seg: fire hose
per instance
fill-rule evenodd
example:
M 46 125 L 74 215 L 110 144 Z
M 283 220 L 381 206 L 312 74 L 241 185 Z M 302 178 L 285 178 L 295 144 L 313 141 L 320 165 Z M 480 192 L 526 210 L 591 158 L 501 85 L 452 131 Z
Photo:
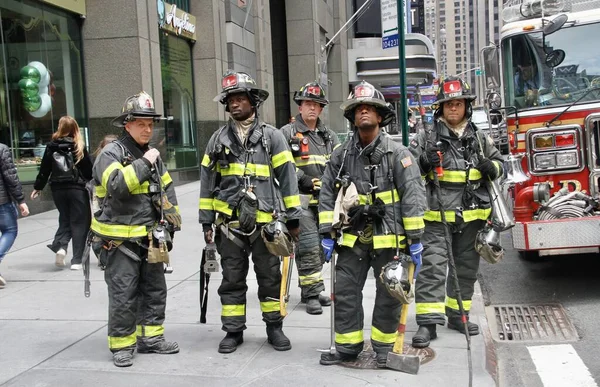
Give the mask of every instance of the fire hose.
M 538 220 L 548 220 L 564 218 L 574 218 L 578 217 L 595 216 L 594 212 L 598 207 L 598 203 L 590 196 L 580 191 L 569 192 L 565 187 L 556 193 L 549 201 L 540 207 L 537 217 Z

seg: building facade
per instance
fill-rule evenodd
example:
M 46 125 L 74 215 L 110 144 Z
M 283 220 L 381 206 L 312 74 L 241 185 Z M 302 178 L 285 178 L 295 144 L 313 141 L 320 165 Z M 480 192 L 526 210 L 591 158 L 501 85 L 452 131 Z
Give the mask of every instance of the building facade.
M 57 128 L 59 118 L 67 114 L 76 118 L 92 152 L 106 134 L 120 134 L 120 129 L 110 126 L 110 121 L 118 115 L 126 98 L 142 90 L 153 96 L 157 110 L 167 118 L 156 124 L 152 145 L 158 148 L 176 183 L 198 180 L 200 163 L 208 138 L 228 119 L 223 106 L 212 100 L 220 92 L 222 75 L 229 69 L 248 72 L 271 95 L 259 111 L 261 119 L 280 128 L 299 110 L 292 99 L 293 92 L 308 82 L 318 79 L 326 89 L 331 103 L 322 116 L 333 130 L 345 131 L 345 123 L 339 107 L 348 94 L 347 38 L 345 33 L 327 45 L 346 20 L 346 4 L 333 0 L 298 1 L 293 0 L 133 0 L 3 0 L 0 4 L 0 141 L 11 146 L 20 177 L 27 191 L 31 190 L 45 146 Z M 43 192 L 44 204 L 34 204 L 33 211 L 51 207 L 50 192 Z

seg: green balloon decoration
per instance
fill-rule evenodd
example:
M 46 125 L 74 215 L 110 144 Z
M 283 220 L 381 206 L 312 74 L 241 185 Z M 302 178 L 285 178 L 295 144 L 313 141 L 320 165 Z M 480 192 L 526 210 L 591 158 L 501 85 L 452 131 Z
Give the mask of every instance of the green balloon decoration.
M 39 94 L 39 90 L 38 83 L 37 83 L 30 79 L 21 79 L 18 83 L 19 89 L 20 87 L 21 94 L 23 98 L 29 97 L 33 97 Z
M 26 97 L 22 98 L 25 109 L 29 112 L 33 112 L 39 109 L 41 106 L 42 101 L 40 96 L 39 95 L 36 95 L 31 97 Z
M 23 79 L 29 79 L 35 82 L 36 84 L 40 82 L 41 78 L 41 75 L 39 71 L 35 67 L 31 66 L 25 66 L 21 69 L 20 73 L 20 77 Z

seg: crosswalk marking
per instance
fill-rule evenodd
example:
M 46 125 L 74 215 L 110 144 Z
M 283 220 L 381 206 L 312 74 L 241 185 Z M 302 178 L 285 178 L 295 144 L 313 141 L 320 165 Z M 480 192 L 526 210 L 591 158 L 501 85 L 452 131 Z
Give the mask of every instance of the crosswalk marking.
M 527 348 L 532 359 L 536 367 L 537 372 L 544 386 L 545 387 L 566 387 L 570 386 L 585 387 L 598 387 L 592 376 L 572 345 L 568 344 L 554 345 L 532 346 Z

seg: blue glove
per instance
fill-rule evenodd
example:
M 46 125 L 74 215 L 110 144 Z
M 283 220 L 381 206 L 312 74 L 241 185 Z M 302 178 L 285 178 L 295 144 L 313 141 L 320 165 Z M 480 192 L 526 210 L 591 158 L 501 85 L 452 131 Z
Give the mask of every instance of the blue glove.
M 325 257 L 325 262 L 330 262 L 331 258 L 332 255 L 334 250 L 335 242 L 333 239 L 329 238 L 323 238 L 321 242 L 321 246 L 322 246 Z
M 422 243 L 418 242 L 418 243 L 411 244 L 409 249 L 411 258 L 415 266 L 414 279 L 416 279 L 422 264 L 422 257 L 423 247 Z

